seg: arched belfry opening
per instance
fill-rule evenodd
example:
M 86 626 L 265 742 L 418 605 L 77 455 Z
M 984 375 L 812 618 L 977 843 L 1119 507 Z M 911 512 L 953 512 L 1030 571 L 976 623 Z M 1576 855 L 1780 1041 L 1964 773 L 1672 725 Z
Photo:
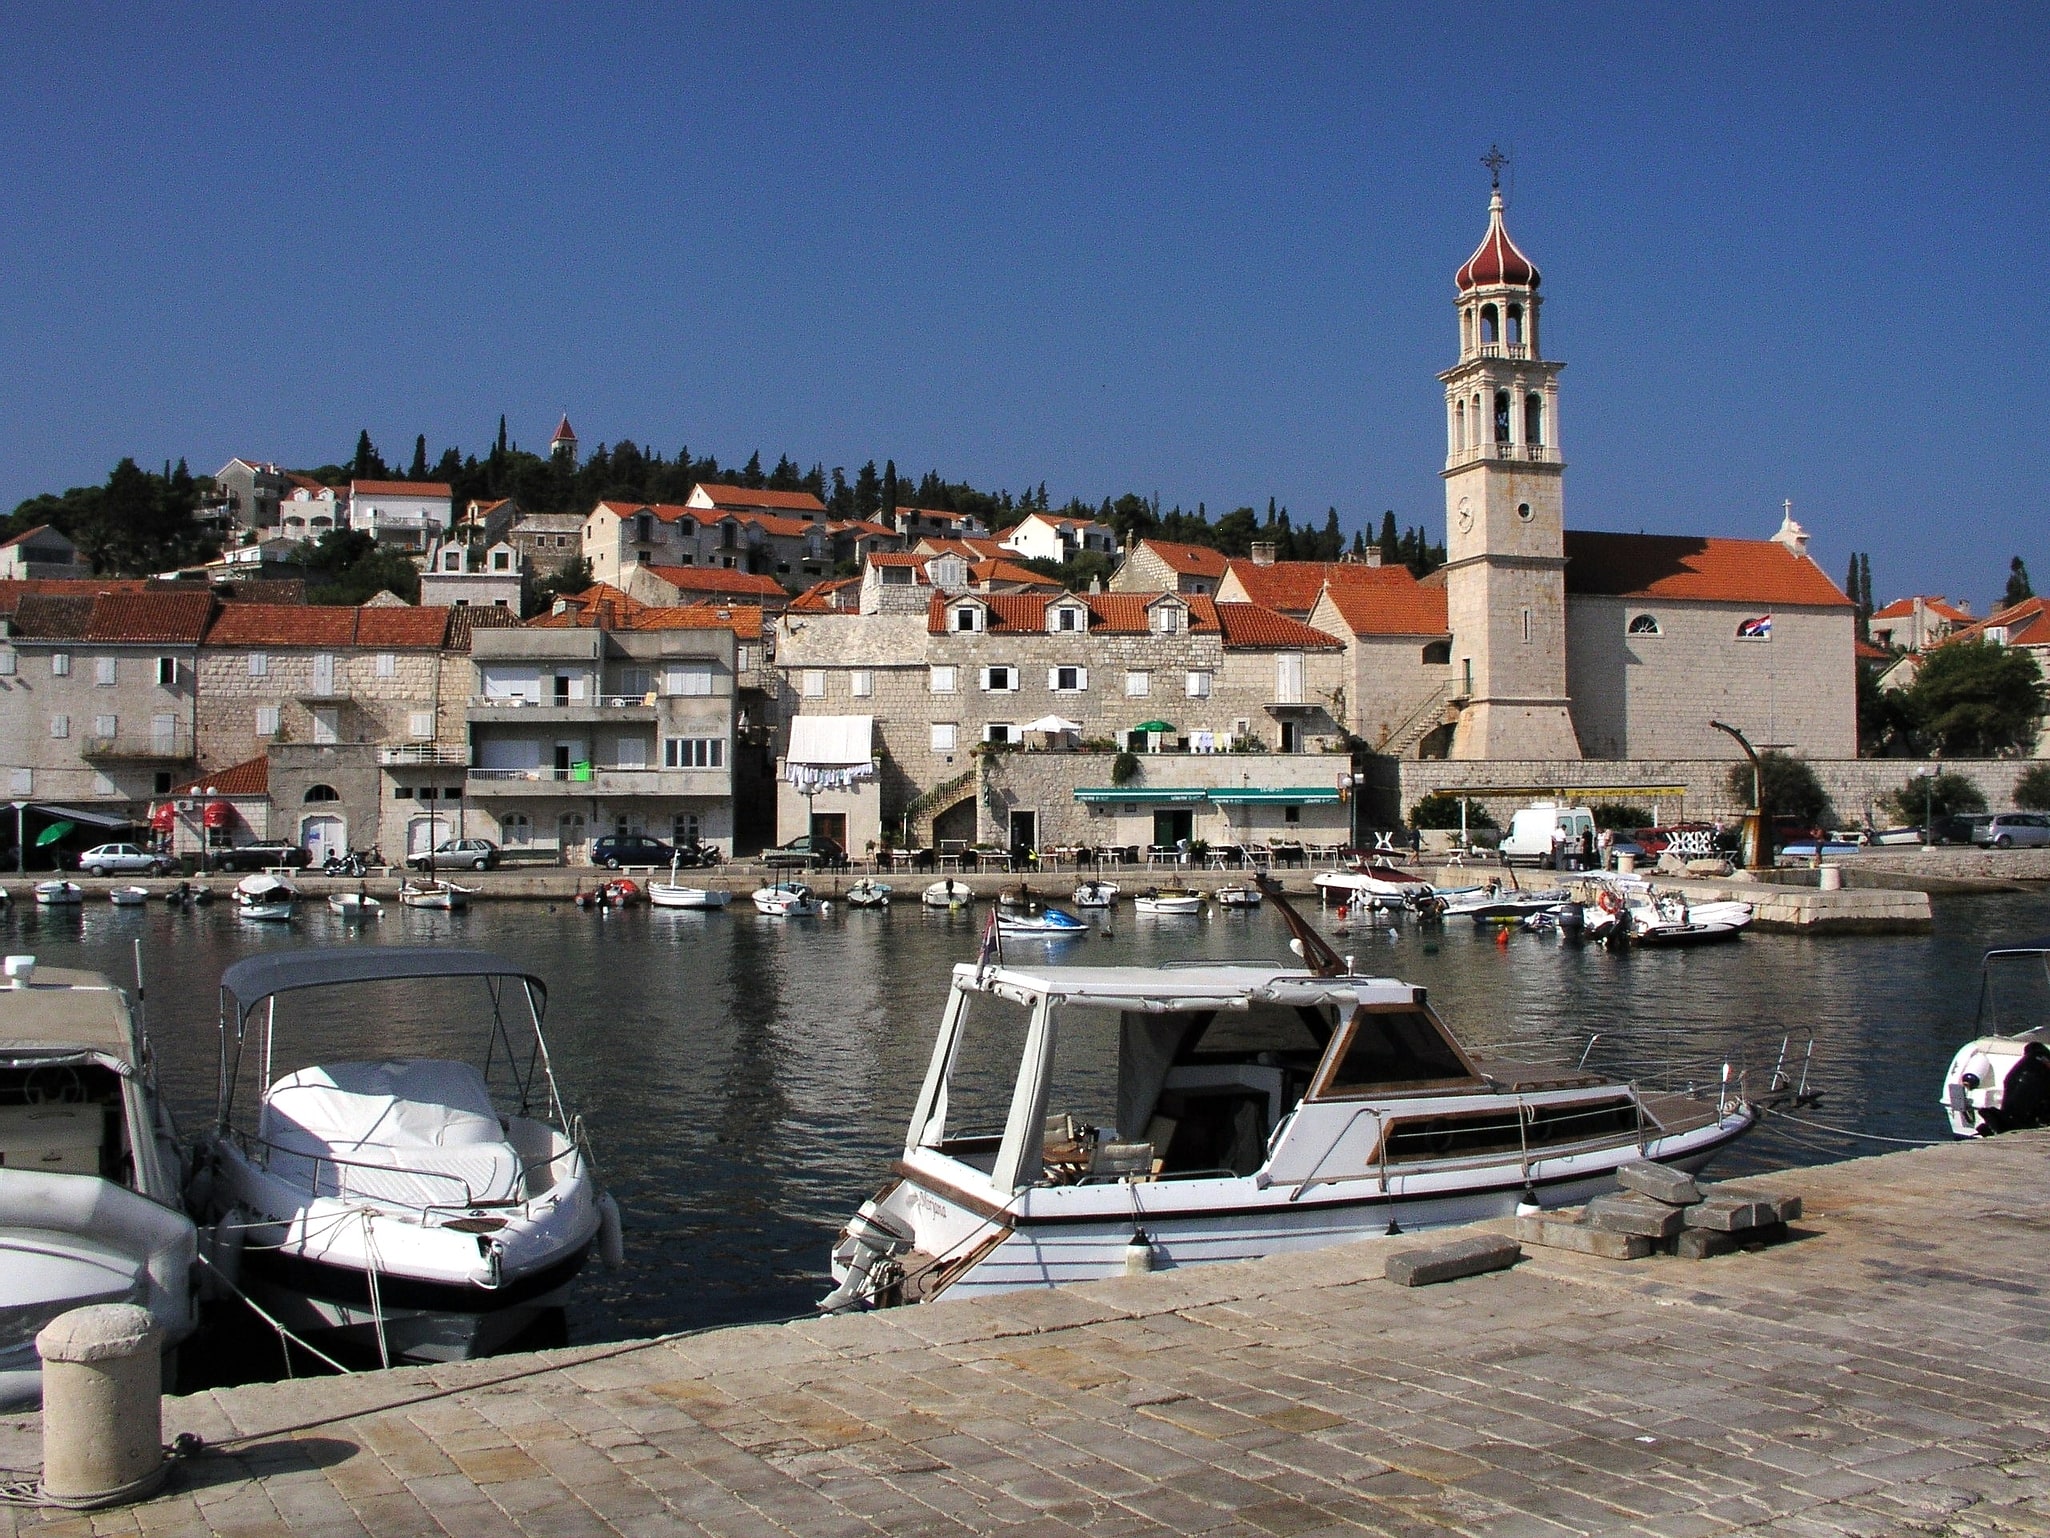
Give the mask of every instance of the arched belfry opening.
M 1498 443 L 1506 443 L 1511 441 L 1511 398 L 1508 390 L 1498 390 L 1495 395 L 1494 424 L 1494 441 Z
M 1534 445 L 1542 445 L 1545 441 L 1543 417 L 1544 413 L 1542 396 L 1536 392 L 1531 392 L 1526 395 L 1524 406 L 1524 442 Z
M 1481 342 L 1485 347 L 1499 344 L 1499 316 L 1497 308 L 1492 302 L 1482 306 L 1480 313 Z

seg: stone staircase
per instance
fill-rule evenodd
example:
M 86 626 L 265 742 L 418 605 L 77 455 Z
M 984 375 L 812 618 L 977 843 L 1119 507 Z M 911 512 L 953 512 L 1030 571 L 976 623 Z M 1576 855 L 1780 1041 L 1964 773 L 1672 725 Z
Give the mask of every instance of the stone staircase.
M 1450 682 L 1438 686 L 1399 724 L 1390 730 L 1374 747 L 1374 752 L 1383 756 L 1399 758 L 1411 752 L 1426 735 L 1452 720 L 1456 720 L 1456 712 L 1447 709 Z

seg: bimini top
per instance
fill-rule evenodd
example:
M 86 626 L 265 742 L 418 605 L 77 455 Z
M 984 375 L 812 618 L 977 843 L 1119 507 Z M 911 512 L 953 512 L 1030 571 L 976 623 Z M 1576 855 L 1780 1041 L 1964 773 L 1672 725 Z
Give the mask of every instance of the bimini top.
M 545 1001 L 546 982 L 507 958 L 485 951 L 419 946 L 352 946 L 300 949 L 252 956 L 232 965 L 222 974 L 221 991 L 234 999 L 238 1018 L 274 995 L 303 989 L 382 981 L 472 977 L 501 977 L 521 980 Z
M 29 987 L 0 987 L 0 1054 L 61 1052 L 85 1049 L 133 1065 L 138 1055 L 126 996 L 106 977 L 98 973 L 65 968 L 37 968 Z
M 1320 977 L 1302 968 L 1224 964 L 1156 968 L 1107 966 L 993 967 L 983 970 L 973 963 L 958 963 L 954 970 L 955 984 L 1010 996 L 1050 995 L 1076 1006 L 1150 1012 L 1249 1007 L 1269 1003 L 1300 1005 L 1327 1002 L 1410 1004 L 1422 1002 L 1423 990 L 1400 980 L 1359 976 Z

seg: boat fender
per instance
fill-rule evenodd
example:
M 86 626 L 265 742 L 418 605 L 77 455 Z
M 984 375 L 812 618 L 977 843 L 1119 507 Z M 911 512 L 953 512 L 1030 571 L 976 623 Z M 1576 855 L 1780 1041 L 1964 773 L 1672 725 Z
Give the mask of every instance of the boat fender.
M 231 1208 L 215 1224 L 199 1229 L 199 1254 L 206 1264 L 202 1269 L 204 1294 L 212 1298 L 222 1298 L 239 1288 L 248 1217 L 240 1208 Z
M 1126 1276 L 1150 1275 L 1154 1268 L 1153 1244 L 1143 1229 L 1135 1229 L 1124 1251 L 1123 1271 Z
M 599 1216 L 598 1249 L 601 1262 L 609 1269 L 618 1269 L 624 1265 L 623 1226 L 620 1210 L 614 1197 L 608 1192 L 602 1192 L 597 1203 Z

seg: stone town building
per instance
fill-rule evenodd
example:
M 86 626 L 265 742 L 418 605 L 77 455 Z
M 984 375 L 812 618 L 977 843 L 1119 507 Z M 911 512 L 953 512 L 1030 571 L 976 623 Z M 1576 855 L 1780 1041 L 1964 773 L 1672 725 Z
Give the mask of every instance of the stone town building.
M 474 548 L 457 536 L 431 546 L 422 561 L 419 601 L 422 605 L 456 607 L 499 607 L 520 615 L 522 607 L 522 576 L 519 553 L 509 541 Z
M 479 633 L 473 640 L 474 691 L 467 707 L 470 741 L 469 800 L 485 825 L 474 829 L 515 851 L 540 850 L 573 864 L 586 860 L 591 840 L 611 833 L 639 833 L 734 851 L 736 776 L 763 800 L 759 753 L 744 753 L 752 727 L 741 727 L 749 684 L 759 682 L 760 610 L 643 606 L 611 590 L 596 590 L 523 627 Z
M 412 812 L 425 801 L 461 800 L 468 669 L 465 642 L 479 615 L 442 607 L 371 604 L 359 608 L 248 603 L 221 606 L 200 653 L 198 731 L 201 768 L 224 768 L 265 753 L 278 830 L 316 855 L 379 844 L 395 859 L 428 834 Z M 493 610 L 483 622 L 510 625 L 515 617 Z
M 287 476 L 290 485 L 279 505 L 276 523 L 284 535 L 295 540 L 317 540 L 332 530 L 348 526 L 349 498 L 343 489 L 324 485 L 308 477 Z
M 243 763 L 208 771 L 172 788 L 152 804 L 150 823 L 159 847 L 173 856 L 197 856 L 206 851 L 286 837 L 282 832 L 273 834 L 273 808 L 270 796 L 268 757 L 259 755 Z
M 774 575 L 793 588 L 827 575 L 833 566 L 832 539 L 821 502 L 808 494 L 741 491 L 750 506 L 724 506 L 713 497 L 740 489 L 699 485 L 684 504 L 641 503 L 618 499 L 601 500 L 583 522 L 582 554 L 591 562 L 594 579 L 624 587 L 630 567 L 696 567 Z M 792 504 L 788 511 L 762 511 L 751 504 L 770 497 Z
M 2034 596 L 2017 604 L 1998 609 L 1982 620 L 1970 621 L 1919 650 L 1901 656 L 1878 677 L 1879 687 L 1889 690 L 1904 689 L 1913 683 L 1924 657 L 1935 648 L 1954 643 L 1981 643 L 2021 649 L 2035 661 L 2040 676 L 2050 681 L 2050 600 Z M 2046 708 L 2037 729 L 2032 752 L 2036 758 L 2050 757 L 2050 708 Z M 1991 802 L 1998 809 L 2000 801 Z
M 555 575 L 582 556 L 582 532 L 585 520 L 581 515 L 566 513 L 524 513 L 513 523 L 506 536 L 517 551 L 524 571 L 537 580 Z
M 399 481 L 355 480 L 350 485 L 348 519 L 350 529 L 372 535 L 380 543 L 420 552 L 444 537 L 452 524 L 452 489 L 448 483 Z
M 1917 652 L 1976 622 L 1967 603 L 1954 604 L 1940 596 L 1917 595 L 1891 602 L 1871 614 L 1868 627 L 1872 639 L 1881 646 L 1901 651 Z
M 1452 676 L 1445 589 L 1439 581 L 1418 581 L 1405 566 L 1340 563 L 1328 568 L 1307 623 L 1338 638 L 1346 649 L 1347 725 L 1374 753 L 1398 757 L 1431 750 L 1443 757 L 1447 739 L 1446 710 Z
M 0 580 L 64 579 L 90 577 L 90 567 L 80 556 L 75 544 L 59 530 L 46 524 L 36 526 L 0 544 Z
M 882 514 L 881 521 L 893 527 L 908 546 L 924 538 L 987 538 L 990 532 L 986 525 L 972 514 L 947 510 L 899 506 Z
M 1305 621 L 1315 607 L 1328 578 L 1356 565 L 1379 565 L 1379 549 L 1371 551 L 1367 562 L 1277 561 L 1271 558 L 1271 546 L 1263 546 L 1255 556 L 1229 558 L 1217 587 L 1217 596 L 1224 600 L 1256 603 Z
M 1209 547 L 1148 538 L 1140 540 L 1126 555 L 1106 586 L 1112 591 L 1171 591 L 1198 596 L 1217 594 L 1227 571 L 1227 559 L 1222 552 Z
M 275 463 L 237 458 L 231 460 L 214 473 L 215 497 L 224 514 L 228 527 L 237 531 L 267 529 L 278 525 L 281 502 L 290 488 L 290 477 Z
M 980 594 L 934 591 L 922 612 L 897 610 L 789 615 L 778 626 L 776 663 L 796 715 L 873 718 L 876 778 L 814 797 L 808 813 L 843 818 L 853 849 L 897 831 L 907 809 L 923 802 L 915 837 L 930 819 L 941 838 L 983 834 L 971 793 L 977 750 L 1098 744 L 1076 771 L 1103 781 L 1112 743 L 1142 751 L 1217 755 L 1235 746 L 1273 755 L 1322 754 L 1342 746 L 1343 650 L 1337 639 L 1268 610 L 1171 594 Z M 779 837 L 803 833 L 806 813 L 785 794 L 779 814 Z M 1035 844 L 1041 808 L 1032 821 L 1007 819 L 997 836 Z M 1055 720 L 1073 724 L 1072 732 L 1034 725 Z
M 199 647 L 218 602 L 203 588 L 197 591 L 25 594 L 17 600 L 0 639 L 0 769 L 10 796 L 56 802 L 122 816 L 142 816 L 150 799 L 193 771 Z
M 512 527 L 520 519 L 520 511 L 515 501 L 509 498 L 494 499 L 471 499 L 456 519 L 450 534 L 451 538 L 474 549 L 483 549 L 509 538 Z
M 638 601 L 657 606 L 685 606 L 704 603 L 753 605 L 777 613 L 790 601 L 791 593 L 774 577 L 745 571 L 711 567 L 682 567 L 651 565 L 627 567 L 624 580 L 616 585 Z

